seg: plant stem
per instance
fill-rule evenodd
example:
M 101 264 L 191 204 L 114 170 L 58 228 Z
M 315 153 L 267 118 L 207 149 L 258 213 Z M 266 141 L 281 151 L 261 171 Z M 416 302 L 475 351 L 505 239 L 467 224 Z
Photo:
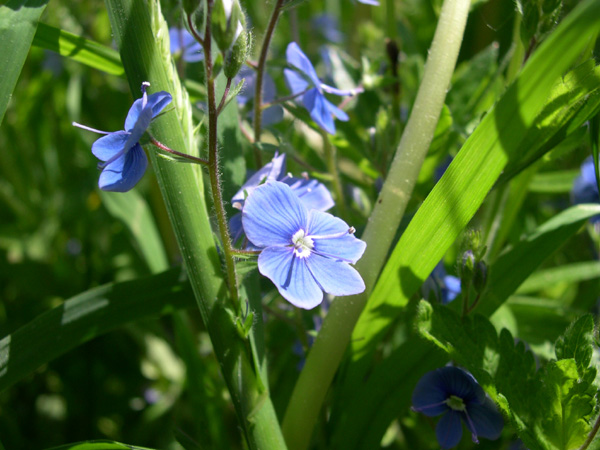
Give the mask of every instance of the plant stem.
M 196 163 L 201 165 L 208 166 L 209 162 L 202 158 L 197 157 L 171 149 L 154 138 L 150 136 L 150 140 L 153 145 L 168 153 L 190 160 L 190 162 Z
M 367 242 L 366 252 L 356 266 L 365 281 L 366 289 L 363 294 L 337 300 L 333 302 L 301 373 L 290 400 L 283 422 L 283 432 L 290 449 L 305 450 L 309 445 L 313 428 L 328 389 L 350 340 L 353 329 L 366 303 L 388 253 L 410 197 L 433 136 L 459 52 L 470 4 L 470 0 L 445 0 L 441 12 L 439 21 L 428 57 L 423 78 L 408 122 L 390 169 L 362 238 Z
M 223 108 L 226 101 L 227 97 L 228 96 L 232 81 L 232 78 L 227 78 L 226 86 L 222 97 L 216 112 L 217 116 L 220 114 Z
M 205 37 L 203 43 L 205 58 L 206 83 L 208 110 L 208 133 L 209 175 L 213 200 L 219 232 L 222 242 L 229 290 L 235 311 L 240 314 L 239 296 L 236 269 L 231 240 L 228 229 L 227 219 L 222 197 L 218 156 L 218 146 L 217 129 L 218 111 L 216 105 L 215 80 L 213 76 L 212 52 L 212 42 L 210 29 L 212 6 L 212 1 L 207 1 L 206 10 L 206 24 Z
M 261 110 L 264 110 L 272 106 L 286 102 L 294 99 L 306 93 L 311 88 L 307 88 L 307 89 L 298 93 L 283 97 L 275 99 L 270 102 L 266 103 L 261 104 Z
M 262 126 L 262 116 L 261 112 L 263 79 L 267 55 L 273 33 L 280 13 L 283 0 L 276 0 L 274 8 L 264 36 L 256 74 L 254 105 L 254 142 L 260 142 Z M 262 165 L 262 157 L 260 149 L 254 146 L 254 153 L 256 164 L 259 169 Z
M 339 214 L 342 218 L 347 220 L 347 212 L 343 188 L 339 175 L 337 164 L 336 149 L 331 144 L 328 133 L 322 130 L 321 131 L 323 142 L 323 147 L 328 171 L 332 177 L 334 192 L 336 196 L 336 204 Z
M 599 415 L 596 420 L 593 427 L 588 436 L 586 440 L 578 450 L 586 450 L 592 442 L 594 439 L 600 428 L 600 415 Z

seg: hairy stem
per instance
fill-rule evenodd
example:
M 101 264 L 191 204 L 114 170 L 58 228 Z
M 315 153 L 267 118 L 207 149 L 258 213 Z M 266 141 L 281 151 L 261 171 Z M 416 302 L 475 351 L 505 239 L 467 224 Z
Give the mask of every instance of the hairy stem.
M 155 146 L 168 153 L 187 159 L 191 162 L 206 166 L 210 165 L 207 160 L 174 150 L 168 147 L 152 137 L 150 137 L 150 142 Z
M 312 431 L 326 394 L 351 337 L 352 331 L 366 303 L 391 246 L 431 142 L 455 65 L 463 35 L 470 4 L 470 0 L 445 0 L 429 54 L 423 78 L 411 114 L 388 175 L 362 238 L 367 242 L 367 249 L 362 259 L 356 264 L 365 282 L 366 289 L 363 294 L 337 300 L 333 302 L 301 373 L 290 400 L 283 422 L 283 433 L 290 448 L 302 450 L 309 446 Z
M 259 143 L 262 129 L 262 116 L 261 112 L 263 79 L 267 55 L 273 33 L 279 17 L 283 0 L 276 0 L 275 6 L 273 11 L 265 33 L 257 68 L 255 86 L 254 109 L 254 141 Z M 254 154 L 257 167 L 262 167 L 262 156 L 259 148 L 254 147 Z
M 231 87 L 232 79 L 233 78 L 227 78 L 225 89 L 218 107 L 216 112 L 217 116 L 220 114 L 224 106 Z
M 215 80 L 213 76 L 213 67 L 211 54 L 212 44 L 210 29 L 212 6 L 212 1 L 208 1 L 206 8 L 206 27 L 203 45 L 205 58 L 206 83 L 208 110 L 208 131 L 209 175 L 213 200 L 219 232 L 223 246 L 224 257 L 226 266 L 228 286 L 231 298 L 236 312 L 240 312 L 238 285 L 234 257 L 231 240 L 228 229 L 227 219 L 222 196 L 218 156 L 218 147 L 217 128 L 218 112 L 216 104 L 216 97 Z

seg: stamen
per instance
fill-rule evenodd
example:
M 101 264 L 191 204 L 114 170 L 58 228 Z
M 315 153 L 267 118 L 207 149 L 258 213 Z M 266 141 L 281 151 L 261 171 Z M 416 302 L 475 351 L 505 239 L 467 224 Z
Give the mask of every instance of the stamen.
M 72 124 L 73 126 L 100 134 L 106 134 L 104 135 L 110 134 L 113 132 L 102 131 L 80 124 L 76 122 L 72 122 Z
M 141 89 L 143 93 L 142 102 L 142 110 L 146 108 L 147 104 L 147 94 L 146 90 L 149 86 L 150 88 L 150 83 L 146 81 L 144 81 L 143 83 L 142 81 Z
M 464 411 L 468 425 L 469 430 L 471 431 L 472 437 L 472 441 L 477 444 L 479 444 L 478 438 L 477 437 L 477 433 L 474 425 L 466 409 Z
M 419 408 L 411 407 L 411 410 L 415 412 L 421 412 L 424 410 L 440 406 L 441 405 L 446 404 L 446 401 L 442 401 L 434 404 L 424 406 Z

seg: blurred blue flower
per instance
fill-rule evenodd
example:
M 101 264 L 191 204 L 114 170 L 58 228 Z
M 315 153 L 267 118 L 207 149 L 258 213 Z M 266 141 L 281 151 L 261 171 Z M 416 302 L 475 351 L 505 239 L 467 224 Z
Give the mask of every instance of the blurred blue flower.
M 442 304 L 446 304 L 454 300 L 461 292 L 461 283 L 460 278 L 447 274 L 442 262 L 440 262 L 423 284 L 422 288 L 423 298 L 429 298 L 432 291 L 435 296 Z
M 171 54 L 176 55 L 180 53 L 183 60 L 192 63 L 202 61 L 204 57 L 202 46 L 195 39 L 187 30 L 174 27 L 169 28 L 170 50 Z
M 377 0 L 356 0 L 360 3 L 366 4 L 369 5 L 377 6 L 379 5 L 379 1 Z
M 592 156 L 590 156 L 581 164 L 581 172 L 574 182 L 572 192 L 572 200 L 574 204 L 589 203 L 600 203 L 600 197 L 596 180 L 595 168 Z M 600 214 L 591 218 L 590 221 L 595 224 L 600 222 Z
M 232 198 L 232 206 L 237 209 L 242 210 L 246 198 L 260 185 L 270 181 L 279 181 L 288 185 L 308 210 L 315 209 L 322 211 L 326 211 L 334 206 L 334 202 L 328 189 L 321 183 L 313 179 L 293 177 L 285 172 L 286 164 L 286 154 L 281 155 L 275 154 L 274 158 L 268 163 L 252 175 L 240 189 Z M 243 235 L 242 219 L 241 214 L 236 214 L 231 218 L 229 223 L 230 231 L 234 243 L 238 241 Z
M 503 428 L 503 420 L 494 403 L 487 395 L 471 374 L 457 367 L 448 366 L 426 373 L 418 382 L 413 392 L 412 398 L 413 410 L 420 412 L 430 417 L 443 415 L 436 427 L 436 437 L 441 447 L 445 449 L 452 448 L 460 442 L 462 435 L 461 418 L 471 433 L 473 442 L 478 443 L 478 436 L 493 440 L 499 437 Z
M 339 29 L 339 24 L 337 18 L 330 14 L 324 13 L 319 15 L 318 15 L 311 20 L 312 27 L 318 32 L 327 40 L 333 43 L 338 43 L 342 42 L 344 37 L 343 33 Z
M 310 61 L 295 42 L 291 42 L 288 46 L 286 52 L 287 64 L 296 70 L 284 69 L 284 74 L 288 85 L 293 95 L 301 95 L 304 107 L 309 111 L 311 117 L 322 129 L 331 134 L 335 134 L 335 126 L 333 116 L 342 121 L 348 121 L 349 118 L 347 114 L 325 98 L 324 93 L 332 94 L 341 96 L 354 95 L 360 91 L 356 90 L 340 90 L 336 88 L 325 84 L 320 81 L 312 64 Z
M 129 111 L 125 121 L 125 131 L 107 132 L 98 130 L 73 122 L 74 126 L 105 135 L 94 142 L 92 146 L 92 153 L 103 162 L 98 166 L 103 169 L 100 175 L 98 184 L 101 189 L 106 191 L 125 192 L 133 188 L 142 177 L 147 167 L 147 157 L 139 141 L 149 126 L 152 120 L 171 102 L 172 98 L 170 94 L 164 91 L 157 92 L 148 96 L 146 90 L 151 84 L 143 81 L 141 89 L 143 93 L 142 98 L 135 101 Z
M 323 292 L 337 296 L 357 294 L 364 291 L 365 286 L 360 274 L 349 264 L 354 264 L 362 255 L 367 245 L 353 235 L 354 230 L 343 221 L 327 213 L 313 209 L 309 211 L 286 183 L 274 181 L 257 187 L 245 201 L 242 216 L 244 230 L 251 243 L 262 250 L 258 258 L 258 268 L 261 274 L 269 278 L 276 286 L 283 297 L 295 306 L 306 309 L 312 309 L 323 301 Z
M 235 86 L 241 79 L 245 79 L 243 90 L 237 95 L 237 101 L 239 105 L 244 106 L 254 99 L 256 78 L 256 71 L 246 66 L 240 70 L 234 81 Z M 262 111 L 262 124 L 265 126 L 272 125 L 279 122 L 283 119 L 283 109 L 281 105 L 274 105 L 267 108 Z M 263 93 L 262 98 L 264 103 L 268 103 L 276 99 L 276 87 L 272 78 L 266 73 L 263 74 Z M 248 115 L 252 121 L 254 113 L 253 108 Z

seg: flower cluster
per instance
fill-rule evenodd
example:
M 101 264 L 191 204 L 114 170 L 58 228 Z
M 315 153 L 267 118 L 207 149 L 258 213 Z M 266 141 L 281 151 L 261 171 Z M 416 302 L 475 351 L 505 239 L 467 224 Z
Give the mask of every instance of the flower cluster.
M 457 367 L 447 366 L 427 373 L 418 382 L 413 392 L 412 398 L 413 410 L 431 417 L 443 415 L 436 427 L 436 437 L 441 447 L 445 449 L 454 447 L 460 442 L 462 435 L 462 420 L 471 434 L 473 442 L 478 443 L 478 436 L 493 440 L 499 437 L 503 428 L 503 420 L 494 403 L 487 395 L 471 374 Z
M 151 122 L 172 100 L 172 96 L 164 90 L 147 96 L 146 89 L 150 86 L 150 82 L 143 82 L 141 88 L 143 94 L 142 98 L 135 101 L 129 111 L 125 121 L 124 130 L 113 132 L 101 131 L 73 122 L 74 126 L 101 134 L 107 135 L 96 140 L 92 146 L 92 153 L 103 162 L 98 165 L 102 169 L 98 184 L 101 189 L 106 191 L 125 192 L 133 188 L 144 174 L 148 163 L 146 155 L 139 141 L 145 133 Z
M 308 210 L 289 185 L 276 181 L 271 181 L 255 188 L 245 201 L 242 214 L 243 229 L 251 243 L 261 250 L 258 260 L 258 268 L 261 274 L 269 278 L 276 286 L 283 297 L 295 306 L 306 309 L 315 308 L 323 299 L 323 291 L 336 296 L 357 294 L 364 291 L 365 286 L 360 274 L 349 264 L 353 264 L 362 256 L 367 244 L 353 236 L 354 229 L 348 226 L 344 221 L 329 214 L 315 209 Z

